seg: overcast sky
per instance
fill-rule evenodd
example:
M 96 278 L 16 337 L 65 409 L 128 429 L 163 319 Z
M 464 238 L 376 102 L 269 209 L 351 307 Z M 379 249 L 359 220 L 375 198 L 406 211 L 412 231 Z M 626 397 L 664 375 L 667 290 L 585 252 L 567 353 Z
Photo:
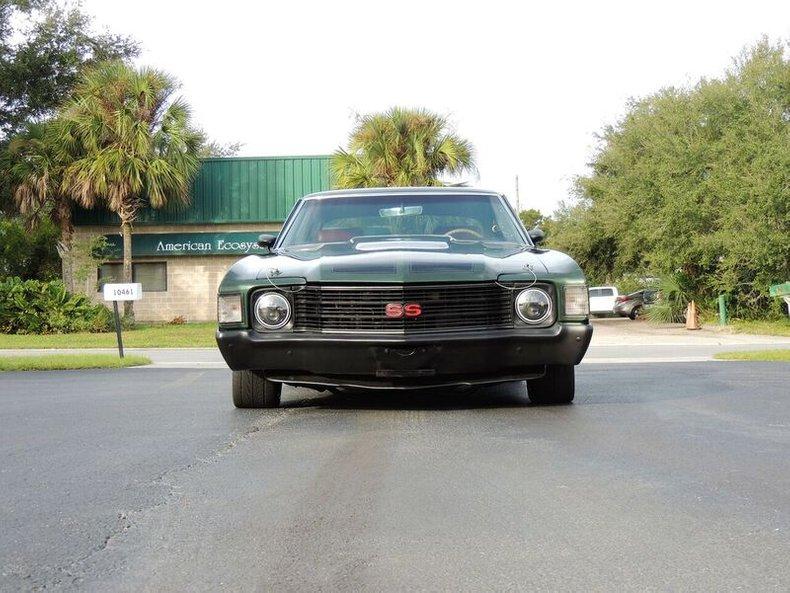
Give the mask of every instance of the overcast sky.
M 521 208 L 534 207 L 550 213 L 568 194 L 573 177 L 584 172 L 595 146 L 594 133 L 622 116 L 628 98 L 646 95 L 666 85 L 689 85 L 703 76 L 720 76 L 743 47 L 766 34 L 773 40 L 790 38 L 790 1 L 697 2 L 693 0 L 650 2 L 522 2 L 476 1 L 317 2 L 281 1 L 277 2 L 138 0 L 84 0 L 84 6 L 98 24 L 135 37 L 144 47 L 139 63 L 163 68 L 181 79 L 183 94 L 193 106 L 196 122 L 216 141 L 243 141 L 242 155 L 328 154 L 346 141 L 355 114 L 383 110 L 393 105 L 422 106 L 449 115 L 458 132 L 475 143 L 480 179 L 470 179 L 474 185 L 504 192 L 515 202 L 514 178 L 519 175 Z

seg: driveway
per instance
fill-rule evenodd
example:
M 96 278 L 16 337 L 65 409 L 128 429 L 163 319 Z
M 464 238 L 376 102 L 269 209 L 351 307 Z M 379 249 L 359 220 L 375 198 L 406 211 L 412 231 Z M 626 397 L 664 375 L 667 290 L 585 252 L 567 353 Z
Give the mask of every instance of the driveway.
M 286 388 L 282 410 L 236 410 L 230 405 L 228 370 L 163 368 L 0 374 L 0 590 L 36 589 L 150 591 L 379 590 L 788 590 L 790 576 L 790 363 L 688 362 L 684 364 L 591 364 L 578 367 L 576 404 L 564 407 L 528 406 L 523 384 L 510 384 L 469 393 L 322 396 L 309 390 Z

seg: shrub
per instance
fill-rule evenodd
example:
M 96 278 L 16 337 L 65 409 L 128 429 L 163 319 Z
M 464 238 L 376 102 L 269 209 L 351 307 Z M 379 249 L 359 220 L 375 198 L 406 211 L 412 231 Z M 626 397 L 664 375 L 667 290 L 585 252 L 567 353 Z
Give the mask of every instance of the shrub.
M 57 278 L 60 273 L 61 264 L 57 249 L 59 233 L 56 227 L 47 220 L 35 229 L 27 229 L 20 219 L 10 219 L 0 216 L 0 278 L 5 278 L 17 276 L 28 279 L 49 280 Z
M 648 271 L 642 271 L 640 272 L 632 272 L 626 273 L 621 276 L 612 283 L 606 282 L 601 284 L 614 284 L 618 289 L 620 294 L 628 294 L 645 289 L 658 289 L 660 280 Z
M 47 282 L 35 280 L 22 280 L 16 276 L 0 282 L 0 332 L 25 334 L 34 333 L 65 333 L 81 331 L 99 332 L 110 330 L 112 318 L 108 309 L 102 305 L 93 304 L 85 295 L 68 293 L 62 281 L 56 280 Z
M 682 273 L 675 273 L 661 278 L 657 286 L 659 294 L 657 302 L 647 309 L 648 320 L 655 323 L 679 323 L 685 321 L 685 313 L 687 305 L 693 298 L 688 279 Z

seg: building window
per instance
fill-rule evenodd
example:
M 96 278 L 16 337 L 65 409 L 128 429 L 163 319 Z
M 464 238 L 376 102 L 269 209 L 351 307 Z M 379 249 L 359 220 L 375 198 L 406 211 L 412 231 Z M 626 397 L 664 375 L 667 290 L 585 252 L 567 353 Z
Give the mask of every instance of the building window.
M 167 266 L 166 262 L 146 262 L 144 263 L 133 263 L 132 269 L 133 273 L 133 281 L 141 283 L 143 292 L 162 292 L 167 290 Z M 105 263 L 100 266 L 98 276 L 99 292 L 105 283 L 118 283 L 123 282 L 123 265 L 120 263 Z

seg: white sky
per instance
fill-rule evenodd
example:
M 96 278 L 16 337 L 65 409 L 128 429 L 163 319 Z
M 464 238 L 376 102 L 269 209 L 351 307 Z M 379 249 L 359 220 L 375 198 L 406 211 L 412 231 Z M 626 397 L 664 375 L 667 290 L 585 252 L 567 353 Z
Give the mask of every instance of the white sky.
M 84 0 L 84 9 L 95 16 L 97 24 L 135 37 L 144 47 L 139 63 L 165 69 L 180 79 L 198 125 L 219 142 L 243 141 L 242 155 L 327 154 L 346 142 L 356 112 L 382 111 L 392 105 L 421 106 L 449 115 L 458 132 L 472 141 L 476 147 L 480 177 L 471 184 L 506 193 L 514 201 L 514 177 L 519 176 L 521 207 L 551 212 L 568 194 L 573 177 L 584 172 L 595 145 L 593 134 L 622 115 L 628 98 L 646 95 L 664 86 L 690 84 L 700 77 L 721 75 L 741 48 L 767 34 L 773 40 L 790 38 L 790 1 L 757 1 L 563 2 L 532 4 L 527 2 L 399 0 L 392 2 L 361 1 L 279 2 L 136 0 Z

